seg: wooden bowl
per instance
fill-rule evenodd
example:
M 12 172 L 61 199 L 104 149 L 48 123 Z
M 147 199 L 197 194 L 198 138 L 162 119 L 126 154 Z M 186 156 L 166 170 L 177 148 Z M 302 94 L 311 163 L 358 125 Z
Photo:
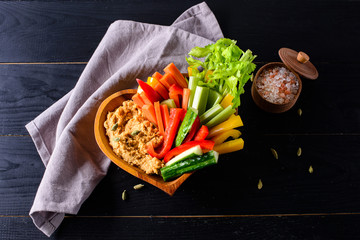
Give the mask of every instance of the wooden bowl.
M 175 192 L 186 179 L 191 176 L 192 172 L 186 173 L 174 180 L 167 182 L 163 181 L 162 176 L 154 175 L 149 175 L 139 168 L 131 165 L 126 162 L 120 157 L 115 154 L 109 142 L 104 125 L 107 115 L 108 111 L 114 111 L 118 107 L 122 105 L 123 101 L 130 100 L 137 90 L 135 89 L 127 89 L 115 93 L 110 96 L 103 101 L 99 107 L 95 118 L 94 129 L 95 136 L 97 144 L 105 155 L 114 163 L 125 171 L 142 180 L 149 183 L 162 190 L 168 194 L 172 196 Z
M 293 107 L 297 100 L 301 92 L 302 88 L 302 83 L 300 78 L 298 74 L 291 69 L 287 67 L 284 63 L 278 62 L 273 62 L 265 65 L 260 68 L 257 72 L 253 81 L 251 89 L 251 94 L 253 99 L 257 106 L 264 110 L 268 112 L 275 113 L 281 113 L 287 111 Z M 269 69 L 274 68 L 276 67 L 283 67 L 287 69 L 293 73 L 296 77 L 299 83 L 299 88 L 293 100 L 287 103 L 282 104 L 274 103 L 271 102 L 265 99 L 259 92 L 257 88 L 256 84 L 261 73 L 266 70 Z

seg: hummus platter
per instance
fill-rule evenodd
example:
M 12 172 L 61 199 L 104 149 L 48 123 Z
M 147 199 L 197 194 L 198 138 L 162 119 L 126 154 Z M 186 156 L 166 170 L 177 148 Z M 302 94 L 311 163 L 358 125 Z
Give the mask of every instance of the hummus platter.
M 130 173 L 156 186 L 172 195 L 182 182 L 195 171 L 217 163 L 219 155 L 240 150 L 244 147 L 244 142 L 238 129 L 243 123 L 236 110 L 240 105 L 240 96 L 244 91 L 244 85 L 251 78 L 256 66 L 252 61 L 255 57 L 250 50 L 242 51 L 236 44 L 234 40 L 223 38 L 214 43 L 204 47 L 195 47 L 189 53 L 189 57 L 185 59 L 189 64 L 187 74 L 181 73 L 174 63 L 170 63 L 163 69 L 164 73 L 156 72 L 145 81 L 138 79 L 138 89 L 121 91 L 112 95 L 100 105 L 95 121 L 95 136 L 101 150 L 116 164 Z

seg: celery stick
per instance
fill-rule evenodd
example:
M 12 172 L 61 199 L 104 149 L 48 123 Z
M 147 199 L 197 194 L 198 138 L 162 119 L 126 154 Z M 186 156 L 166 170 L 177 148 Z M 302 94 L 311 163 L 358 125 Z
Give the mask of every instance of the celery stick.
M 167 99 L 163 101 L 162 100 L 161 105 L 167 105 L 169 109 L 171 108 L 175 108 L 177 107 L 173 99 Z
M 206 108 L 207 110 L 213 107 L 215 104 L 220 103 L 223 97 L 222 95 L 215 90 L 210 89 L 209 92 L 209 94 Z
M 217 125 L 226 120 L 234 113 L 237 111 L 231 107 L 233 106 L 230 105 L 222 111 L 216 116 L 208 122 L 205 125 L 209 128 L 210 128 Z
M 197 86 L 195 91 L 195 95 L 193 100 L 192 107 L 193 108 L 198 110 L 198 115 L 202 115 L 205 112 L 207 100 L 208 98 L 209 88 L 205 87 Z
M 199 78 L 192 76 L 190 76 L 189 79 L 188 87 L 190 90 L 190 94 L 188 102 L 188 107 L 191 107 L 193 102 L 194 97 L 197 84 L 199 80 Z
M 223 110 L 224 110 L 219 103 L 218 103 L 213 106 L 213 107 L 208 110 L 203 114 L 200 116 L 200 120 L 201 124 L 205 124 L 216 116 Z

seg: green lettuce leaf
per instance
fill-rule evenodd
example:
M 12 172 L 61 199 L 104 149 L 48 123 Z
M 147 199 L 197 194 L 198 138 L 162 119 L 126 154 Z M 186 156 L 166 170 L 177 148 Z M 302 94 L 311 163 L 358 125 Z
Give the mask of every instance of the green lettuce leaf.
M 253 61 L 256 57 L 250 50 L 242 51 L 236 44 L 237 41 L 225 38 L 221 38 L 216 43 L 208 45 L 204 47 L 195 47 L 188 53 L 189 57 L 186 59 L 190 67 L 195 68 L 201 68 L 199 72 L 196 72 L 196 77 L 203 79 L 197 84 L 206 86 L 219 92 L 223 95 L 229 93 L 234 96 L 233 105 L 234 109 L 240 105 L 240 95 L 244 93 L 244 87 L 246 83 L 252 76 L 252 72 L 255 70 L 256 66 Z M 211 74 L 206 74 L 209 70 Z

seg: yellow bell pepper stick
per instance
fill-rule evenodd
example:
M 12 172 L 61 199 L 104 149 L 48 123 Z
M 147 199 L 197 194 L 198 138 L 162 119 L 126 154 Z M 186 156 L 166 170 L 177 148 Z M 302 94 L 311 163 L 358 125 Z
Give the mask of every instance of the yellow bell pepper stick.
M 237 151 L 243 149 L 244 145 L 244 142 L 242 138 L 239 138 L 237 139 L 225 142 L 221 144 L 213 146 L 215 147 L 212 149 L 220 154 L 223 154 L 232 152 Z
M 148 77 L 147 82 L 147 84 L 154 88 L 155 86 L 158 82 L 158 80 L 152 77 Z
M 233 96 L 228 93 L 223 99 L 220 104 L 224 109 L 230 105 L 232 105 L 232 101 L 234 98 Z
M 243 126 L 243 123 L 239 115 L 236 115 L 232 114 L 227 120 L 215 126 L 209 130 L 209 134 L 207 138 L 211 138 L 219 134 L 228 130 Z
M 231 138 L 236 139 L 240 137 L 241 133 L 240 131 L 235 129 L 230 129 L 232 130 L 228 130 L 220 134 L 215 136 L 216 137 L 211 138 L 212 142 L 213 140 L 216 146 L 217 145 L 224 143 L 223 142 L 230 137 L 233 137 Z

